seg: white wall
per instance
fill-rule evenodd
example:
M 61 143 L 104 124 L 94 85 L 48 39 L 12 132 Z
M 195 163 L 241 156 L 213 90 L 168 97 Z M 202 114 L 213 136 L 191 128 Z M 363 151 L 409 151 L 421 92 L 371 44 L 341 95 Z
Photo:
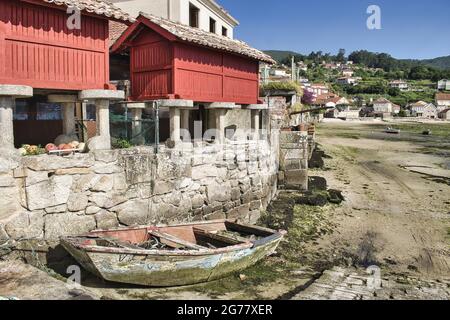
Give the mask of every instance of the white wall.
M 189 24 L 189 3 L 190 3 L 200 9 L 199 24 L 199 28 L 209 32 L 209 26 L 210 18 L 216 19 L 216 34 L 222 35 L 222 26 L 228 28 L 228 37 L 233 38 L 233 26 L 222 18 L 215 12 L 206 6 L 199 0 L 180 0 L 180 6 L 181 10 L 180 15 L 180 22 L 184 24 Z
M 219 13 L 205 5 L 202 3 L 209 3 L 209 0 L 116 0 L 119 2 L 113 2 L 119 7 L 132 15 L 132 16 L 137 17 L 140 11 L 165 18 L 182 24 L 189 25 L 189 5 L 190 3 L 200 9 L 199 22 L 199 28 L 209 32 L 210 21 L 210 17 L 216 20 L 216 34 L 222 35 L 222 27 L 226 27 L 228 30 L 228 37 L 233 38 L 234 34 L 233 29 L 233 25 L 220 16 Z

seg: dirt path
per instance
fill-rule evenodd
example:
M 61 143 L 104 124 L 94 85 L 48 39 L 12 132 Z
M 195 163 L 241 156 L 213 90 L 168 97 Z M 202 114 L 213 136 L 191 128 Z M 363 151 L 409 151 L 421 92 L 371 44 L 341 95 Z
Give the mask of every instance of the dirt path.
M 405 141 L 388 141 L 377 139 L 361 139 L 336 137 L 324 133 L 317 138 L 322 147 L 332 158 L 326 161 L 326 166 L 333 170 L 315 172 L 327 179 L 331 187 L 343 190 L 347 200 L 335 213 L 339 225 L 335 233 L 322 239 L 318 246 L 329 252 L 339 251 L 357 259 L 360 265 L 379 265 L 383 272 L 407 274 L 429 279 L 450 278 L 449 222 L 450 214 L 450 186 L 443 181 L 436 182 L 429 177 L 404 169 L 407 165 L 440 167 L 449 160 L 432 154 L 421 154 L 419 145 Z

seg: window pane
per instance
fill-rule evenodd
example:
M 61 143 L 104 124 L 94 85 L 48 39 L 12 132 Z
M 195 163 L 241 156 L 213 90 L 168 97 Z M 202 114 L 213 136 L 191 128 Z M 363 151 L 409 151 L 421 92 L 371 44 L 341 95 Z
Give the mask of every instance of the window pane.
M 36 120 L 62 120 L 62 117 L 61 106 L 57 104 L 41 103 L 37 103 L 37 113 Z
M 28 115 L 28 109 L 29 109 L 26 101 L 20 101 L 16 100 L 16 103 L 13 118 L 15 120 L 28 120 L 29 116 Z

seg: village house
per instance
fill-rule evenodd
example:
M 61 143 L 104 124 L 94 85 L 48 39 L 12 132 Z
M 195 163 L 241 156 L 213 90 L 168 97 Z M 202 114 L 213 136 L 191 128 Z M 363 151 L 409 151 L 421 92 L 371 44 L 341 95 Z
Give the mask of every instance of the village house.
M 373 102 L 373 111 L 375 115 L 377 115 L 385 117 L 394 113 L 394 109 L 400 110 L 399 109 L 400 107 L 388 100 L 384 98 L 380 98 Z
M 443 109 L 445 110 L 440 111 L 438 115 L 439 119 L 446 120 L 450 120 L 450 108 L 446 108 L 448 109 Z
M 441 111 L 449 107 L 450 107 L 450 94 L 444 93 L 436 93 L 435 98 L 436 104 L 438 111 Z
M 138 16 L 140 12 L 144 12 L 150 14 L 181 24 L 201 29 L 202 30 L 231 38 L 234 38 L 234 28 L 239 25 L 239 22 L 214 0 L 124 0 L 113 1 L 119 7 L 134 17 Z
M 437 110 L 436 106 L 432 103 L 427 103 L 423 101 L 419 101 L 409 105 L 409 108 L 411 112 L 411 116 L 414 117 L 422 118 L 427 119 L 433 119 L 437 118 Z
M 313 92 L 316 96 L 318 96 L 329 93 L 329 89 L 327 85 L 325 84 L 319 83 L 315 83 L 317 84 L 312 84 L 309 88 L 309 90 Z
M 389 83 L 389 86 L 392 88 L 397 88 L 403 91 L 408 90 L 409 86 L 407 82 L 402 80 L 394 80 Z
M 450 80 L 444 79 L 439 81 L 438 82 L 437 89 L 440 90 L 446 91 L 450 91 Z
M 350 77 L 341 77 L 337 79 L 336 82 L 341 85 L 352 85 L 354 86 L 358 84 L 358 82 L 356 78 Z
M 349 78 L 353 77 L 354 73 L 354 71 L 353 70 L 348 68 L 344 68 L 342 71 L 342 75 L 345 77 L 351 77 Z

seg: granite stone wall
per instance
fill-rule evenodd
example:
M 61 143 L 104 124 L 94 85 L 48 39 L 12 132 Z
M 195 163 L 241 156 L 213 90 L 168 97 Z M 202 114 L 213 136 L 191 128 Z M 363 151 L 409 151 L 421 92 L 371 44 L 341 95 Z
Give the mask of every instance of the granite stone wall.
M 278 132 L 267 141 L 251 141 L 222 145 L 200 145 L 183 149 L 162 149 L 157 155 L 150 146 L 122 150 L 98 151 L 87 154 L 78 154 L 63 157 L 44 155 L 16 158 L 0 158 L 0 239 L 44 239 L 55 240 L 62 236 L 82 233 L 98 229 L 147 224 L 168 223 L 227 218 L 236 218 L 251 223 L 257 220 L 261 210 L 265 208 L 276 193 L 279 155 L 278 148 Z

